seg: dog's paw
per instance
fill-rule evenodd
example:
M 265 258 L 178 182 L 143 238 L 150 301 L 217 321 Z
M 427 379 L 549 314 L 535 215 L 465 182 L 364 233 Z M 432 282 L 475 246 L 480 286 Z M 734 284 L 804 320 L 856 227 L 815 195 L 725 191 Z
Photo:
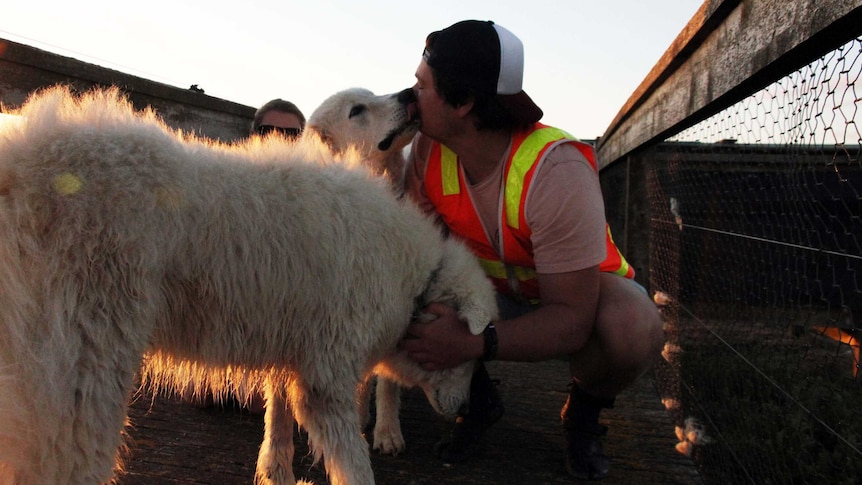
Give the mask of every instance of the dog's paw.
M 271 440 L 265 439 L 262 444 L 259 452 L 254 481 L 254 485 L 293 485 L 297 483 L 293 472 L 292 463 L 293 454 L 289 447 L 280 447 L 275 445 Z
M 396 456 L 407 447 L 400 429 L 394 429 L 384 426 L 375 426 L 374 433 L 374 438 L 373 449 L 379 451 L 380 454 Z
M 266 470 L 261 470 L 259 467 L 256 471 L 254 482 L 255 485 L 293 485 L 297 483 L 293 474 L 292 469 L 286 469 L 283 467 L 275 467 L 274 469 Z M 304 481 L 300 481 L 299 484 L 306 483 L 306 485 L 314 485 Z

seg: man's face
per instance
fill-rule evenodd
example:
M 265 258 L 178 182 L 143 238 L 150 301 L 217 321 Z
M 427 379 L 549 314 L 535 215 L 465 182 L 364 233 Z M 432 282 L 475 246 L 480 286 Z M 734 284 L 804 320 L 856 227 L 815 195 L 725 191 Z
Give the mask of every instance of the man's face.
M 295 114 L 274 110 L 265 113 L 261 118 L 257 133 L 252 134 L 265 135 L 271 132 L 278 132 L 289 138 L 296 138 L 302 130 L 302 124 L 299 118 Z
M 452 115 L 453 107 L 445 102 L 444 98 L 436 91 L 432 71 L 423 59 L 415 72 L 416 82 L 413 89 L 416 96 L 420 122 L 420 132 L 438 141 L 442 141 L 446 134 L 451 128 L 448 121 Z

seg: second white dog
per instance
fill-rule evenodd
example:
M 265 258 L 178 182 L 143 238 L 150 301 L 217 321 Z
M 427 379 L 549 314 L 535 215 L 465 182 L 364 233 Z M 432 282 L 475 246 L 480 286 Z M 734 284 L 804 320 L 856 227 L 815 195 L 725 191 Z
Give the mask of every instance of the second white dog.
M 404 147 L 411 142 L 419 126 L 409 106 L 416 100 L 411 88 L 394 94 L 376 95 L 371 91 L 361 88 L 351 88 L 339 92 L 327 98 L 311 115 L 306 126 L 306 134 L 319 137 L 337 152 L 342 153 L 354 151 L 372 173 L 385 177 L 390 183 L 394 192 L 400 195 L 403 190 L 403 179 L 406 162 L 403 153 Z M 373 448 L 384 454 L 396 455 L 406 448 L 399 417 L 400 405 L 400 392 L 399 379 L 383 376 L 377 378 L 375 397 L 376 416 L 373 433 Z M 368 418 L 369 388 L 363 386 L 359 399 L 361 416 Z

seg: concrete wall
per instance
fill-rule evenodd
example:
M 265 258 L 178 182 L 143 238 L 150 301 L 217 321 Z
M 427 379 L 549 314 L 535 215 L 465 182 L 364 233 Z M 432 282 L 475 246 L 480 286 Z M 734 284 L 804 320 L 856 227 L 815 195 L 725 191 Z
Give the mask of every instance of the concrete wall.
M 104 86 L 116 85 L 128 94 L 133 104 L 139 108 L 152 106 L 169 126 L 215 139 L 230 141 L 247 136 L 255 108 L 217 98 L 189 89 L 184 89 L 156 82 L 51 53 L 22 44 L 0 39 L 0 101 L 6 110 L 19 107 L 32 91 L 57 84 L 66 84 L 81 92 L 97 85 Z

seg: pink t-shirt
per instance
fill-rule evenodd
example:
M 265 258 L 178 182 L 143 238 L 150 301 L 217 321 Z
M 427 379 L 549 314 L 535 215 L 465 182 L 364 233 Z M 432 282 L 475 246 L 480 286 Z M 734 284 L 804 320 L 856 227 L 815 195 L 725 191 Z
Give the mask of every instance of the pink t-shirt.
M 561 144 L 547 152 L 546 159 L 534 177 L 526 201 L 525 216 L 531 229 L 534 258 L 537 272 L 548 274 L 575 271 L 599 264 L 606 257 L 604 208 L 598 176 L 584 156 L 572 144 Z M 510 154 L 511 143 L 493 173 L 477 183 L 468 185 L 468 191 L 491 244 L 497 244 L 500 218 L 499 203 L 504 165 Z M 423 178 L 433 141 L 421 134 L 413 142 L 405 179 L 405 190 L 425 212 L 434 214 L 434 207 L 425 192 Z

